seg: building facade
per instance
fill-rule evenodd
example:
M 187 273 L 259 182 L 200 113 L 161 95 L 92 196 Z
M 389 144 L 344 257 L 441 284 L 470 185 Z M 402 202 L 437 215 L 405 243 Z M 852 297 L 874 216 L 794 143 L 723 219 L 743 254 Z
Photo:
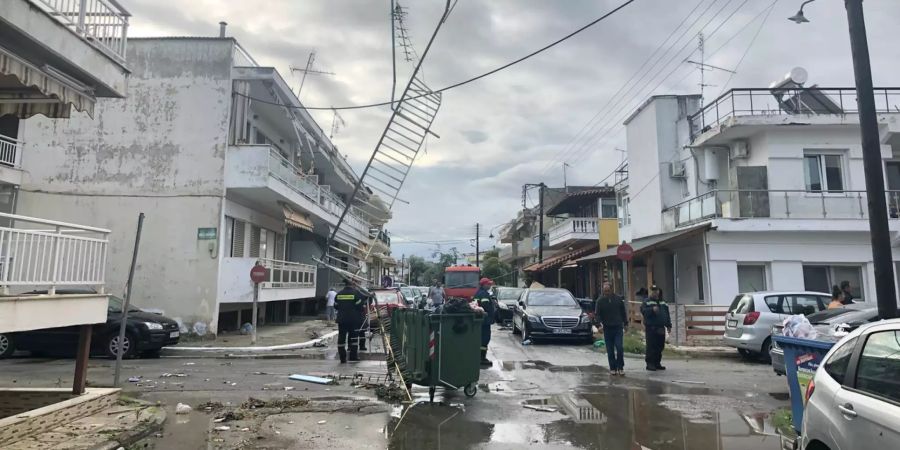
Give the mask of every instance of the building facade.
M 286 321 L 290 315 L 314 310 L 314 300 L 339 280 L 316 264 L 358 178 L 275 69 L 261 66 L 233 39 L 222 36 L 215 38 L 154 38 L 129 40 L 127 55 L 132 73 L 125 99 L 99 101 L 94 111 L 94 128 L 86 126 L 91 119 L 82 115 L 63 123 L 39 118 L 31 118 L 20 126 L 27 137 L 23 162 L 27 170 L 16 207 L 21 213 L 82 219 L 112 229 L 107 274 L 111 287 L 125 287 L 138 213 L 146 214 L 134 285 L 135 304 L 167 314 L 198 334 L 236 328 L 249 320 L 254 289 L 248 272 L 258 262 L 269 268 L 269 278 L 260 285 L 261 321 Z M 379 277 L 390 252 L 388 238 L 380 231 L 390 214 L 364 186 L 358 203 L 352 206 L 335 240 L 347 244 L 347 260 L 370 262 L 362 265 L 372 279 Z M 350 248 L 366 249 L 364 255 Z

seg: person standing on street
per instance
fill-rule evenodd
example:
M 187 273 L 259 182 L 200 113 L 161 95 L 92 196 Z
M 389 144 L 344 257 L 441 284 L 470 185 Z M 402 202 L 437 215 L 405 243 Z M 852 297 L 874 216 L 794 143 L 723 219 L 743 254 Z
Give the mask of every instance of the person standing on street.
M 439 309 L 443 304 L 445 300 L 446 296 L 444 289 L 440 281 L 435 281 L 433 286 L 429 290 L 427 298 L 431 300 L 432 305 L 435 309 Z
M 488 347 L 491 337 L 491 327 L 495 314 L 494 303 L 490 291 L 493 281 L 486 277 L 480 279 L 479 288 L 474 295 L 473 299 L 484 311 L 485 315 L 482 324 L 481 359 L 481 365 L 491 365 L 491 362 L 486 358 Z
M 602 293 L 596 300 L 594 313 L 596 322 L 602 325 L 611 375 L 624 376 L 624 351 L 623 344 L 624 332 L 627 327 L 628 321 L 626 306 L 623 298 L 614 293 L 610 283 L 606 282 L 602 286 Z
M 326 317 L 327 321 L 332 322 L 336 321 L 336 317 L 335 302 L 337 293 L 334 288 L 335 287 L 330 287 L 326 295 Z
M 851 288 L 850 281 L 845 280 L 840 283 L 840 289 L 843 294 L 842 304 L 847 305 L 855 303 Z
M 338 352 L 341 363 L 346 363 L 349 355 L 349 361 L 358 361 L 358 349 L 359 331 L 363 324 L 365 311 L 364 307 L 366 296 L 352 286 L 350 280 L 345 280 L 343 289 L 336 294 L 336 304 L 338 328 Z
M 661 290 L 654 285 L 649 292 L 649 297 L 642 302 L 641 310 L 645 327 L 646 349 L 646 370 L 650 371 L 665 370 L 665 367 L 661 365 L 662 354 L 665 344 L 666 334 L 667 330 L 671 331 L 672 325 L 668 306 L 661 296 Z

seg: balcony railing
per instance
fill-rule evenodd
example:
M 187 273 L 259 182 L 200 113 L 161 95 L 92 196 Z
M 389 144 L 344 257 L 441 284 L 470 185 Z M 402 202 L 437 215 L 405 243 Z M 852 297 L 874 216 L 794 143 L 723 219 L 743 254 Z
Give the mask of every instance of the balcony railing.
M 689 117 L 692 138 L 732 117 L 739 116 L 806 115 L 830 115 L 858 114 L 856 90 L 852 88 L 817 88 L 783 89 L 777 90 L 762 88 L 750 88 L 732 89 L 703 107 L 700 111 Z M 900 88 L 892 87 L 874 89 L 877 113 L 897 113 L 900 109 Z
M 742 219 L 757 218 L 784 219 L 868 219 L 867 196 L 866 191 L 815 192 L 796 190 L 714 190 L 670 207 L 663 212 L 674 224 L 676 228 L 715 218 Z M 889 217 L 895 219 L 900 218 L 900 191 L 886 191 Z
M 0 244 L 0 285 L 6 295 L 12 287 L 46 287 L 53 293 L 58 286 L 91 286 L 101 292 L 104 286 L 109 230 L 17 215 L 0 213 Z
M 311 265 L 272 259 L 263 258 L 259 260 L 268 270 L 268 279 L 261 284 L 262 288 L 278 289 L 279 288 L 315 288 L 317 267 Z
M 318 204 L 331 215 L 336 218 L 342 214 L 345 204 L 333 193 L 326 187 L 316 183 L 316 177 L 301 175 L 299 169 L 279 153 L 276 149 L 269 147 L 268 167 L 270 175 L 280 180 L 311 201 Z M 352 206 L 344 220 L 347 224 L 361 233 L 368 236 L 371 225 L 363 218 L 362 213 Z
M 569 218 L 551 227 L 548 234 L 550 245 L 554 245 L 568 239 L 598 239 L 598 218 Z
M 22 141 L 0 134 L 0 164 L 6 165 L 12 167 L 19 167 L 21 159 L 21 150 L 24 144 Z
M 97 47 L 118 61 L 124 63 L 126 58 L 128 22 L 129 13 L 114 0 L 30 0 L 36 5 L 84 39 Z

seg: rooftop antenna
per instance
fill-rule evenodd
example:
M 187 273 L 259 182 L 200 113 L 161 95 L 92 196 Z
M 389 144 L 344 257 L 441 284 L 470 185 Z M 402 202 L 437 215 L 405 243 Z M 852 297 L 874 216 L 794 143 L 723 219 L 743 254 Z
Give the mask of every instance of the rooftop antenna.
M 701 79 L 699 84 L 701 91 L 701 105 L 704 104 L 704 95 L 706 87 L 715 87 L 715 85 L 705 83 L 705 73 L 708 71 L 717 70 L 735 74 L 737 73 L 732 70 L 708 64 L 705 63 L 705 37 L 702 32 L 698 34 L 698 49 L 700 53 L 700 62 L 687 59 L 685 62 L 695 65 L 700 72 Z
M 329 134 L 329 139 L 333 139 L 333 138 L 341 128 L 347 126 L 345 121 L 335 108 L 332 108 L 333 113 L 333 117 L 330 135 Z
M 291 66 L 289 68 L 291 73 L 300 72 L 303 74 L 301 78 L 301 82 L 296 94 L 299 97 L 305 82 L 306 77 L 308 74 L 327 75 L 337 75 L 332 72 L 313 69 L 313 65 L 316 57 L 316 52 L 312 51 L 309 55 L 307 63 L 305 68 L 303 69 Z
M 403 51 L 406 62 L 412 62 L 419 57 L 412 46 L 405 20 L 408 14 L 407 8 L 402 6 L 398 3 L 396 3 L 393 12 L 393 18 L 395 25 L 397 44 Z

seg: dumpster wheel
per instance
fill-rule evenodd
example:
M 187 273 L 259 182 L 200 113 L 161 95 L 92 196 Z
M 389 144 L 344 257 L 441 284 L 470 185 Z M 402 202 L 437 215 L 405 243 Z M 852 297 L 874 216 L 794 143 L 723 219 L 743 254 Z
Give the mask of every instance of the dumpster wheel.
M 477 385 L 473 383 L 470 383 L 464 387 L 464 394 L 468 397 L 474 397 L 477 393 Z

